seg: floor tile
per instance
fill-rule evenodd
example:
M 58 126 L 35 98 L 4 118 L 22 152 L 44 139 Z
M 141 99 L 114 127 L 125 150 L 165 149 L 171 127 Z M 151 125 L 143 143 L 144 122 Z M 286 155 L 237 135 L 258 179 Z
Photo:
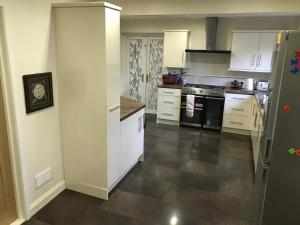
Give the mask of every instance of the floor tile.
M 154 116 L 149 118 L 145 132 L 145 159 L 143 163 L 138 163 L 110 194 L 108 202 L 103 200 L 67 190 L 62 193 L 46 206 L 24 225 L 110 225 L 118 224 L 125 225 L 168 225 L 172 224 L 181 225 L 250 225 L 251 218 L 252 192 L 254 179 L 253 170 L 253 160 L 250 137 L 245 136 L 219 133 L 214 131 L 201 130 L 188 127 L 180 127 L 156 124 Z

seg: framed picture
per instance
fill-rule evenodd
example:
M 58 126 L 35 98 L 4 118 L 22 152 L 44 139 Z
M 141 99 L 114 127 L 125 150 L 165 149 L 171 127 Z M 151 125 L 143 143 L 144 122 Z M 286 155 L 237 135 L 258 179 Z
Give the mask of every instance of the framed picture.
M 25 96 L 26 112 L 27 114 L 43 109 L 54 106 L 53 95 L 52 76 L 52 72 L 45 72 L 47 73 L 42 73 L 26 75 L 23 76 L 23 80 Z

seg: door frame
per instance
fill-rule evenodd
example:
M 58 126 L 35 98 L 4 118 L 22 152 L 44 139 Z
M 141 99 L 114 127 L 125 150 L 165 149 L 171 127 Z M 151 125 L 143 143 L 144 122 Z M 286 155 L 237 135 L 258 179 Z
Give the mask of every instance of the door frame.
M 3 99 L 6 123 L 7 132 L 8 136 L 8 142 L 10 153 L 11 162 L 12 168 L 12 173 L 16 203 L 17 216 L 18 216 L 17 220 L 13 224 L 15 225 L 20 224 L 27 219 L 26 212 L 24 190 L 22 179 L 22 173 L 20 167 L 20 162 L 19 147 L 17 135 L 16 115 L 15 111 L 14 100 L 14 95 L 12 87 L 12 79 L 10 68 L 7 45 L 6 31 L 5 26 L 5 22 L 3 10 L 3 6 L 0 5 L 0 76 Z

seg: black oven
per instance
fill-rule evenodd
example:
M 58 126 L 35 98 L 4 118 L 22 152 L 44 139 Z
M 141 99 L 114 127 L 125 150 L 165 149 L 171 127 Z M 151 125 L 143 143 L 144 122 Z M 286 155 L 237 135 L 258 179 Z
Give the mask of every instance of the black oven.
M 180 121 L 180 124 L 183 125 L 193 126 L 198 127 L 202 127 L 202 126 L 204 119 L 204 96 L 196 95 L 195 96 L 194 110 L 193 117 L 188 117 L 186 114 L 186 94 L 182 94 L 181 99 Z
M 205 114 L 203 124 L 203 128 L 207 128 L 211 129 L 220 130 L 222 129 L 223 116 L 224 106 L 224 97 L 217 97 L 205 96 L 204 106 L 204 110 Z
M 180 125 L 183 125 L 204 128 L 217 130 L 221 130 L 222 126 L 223 115 L 224 103 L 224 97 L 216 97 L 199 95 L 195 95 L 194 112 L 192 117 L 188 117 L 186 113 L 186 94 L 182 94 L 181 99 L 180 121 Z

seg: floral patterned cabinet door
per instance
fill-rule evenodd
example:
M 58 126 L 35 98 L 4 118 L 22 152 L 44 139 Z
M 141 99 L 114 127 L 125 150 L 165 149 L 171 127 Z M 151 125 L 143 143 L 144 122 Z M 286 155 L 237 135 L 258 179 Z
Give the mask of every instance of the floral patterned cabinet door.
M 147 50 L 146 52 L 147 38 L 145 37 L 128 37 L 127 40 L 127 63 L 128 89 L 128 94 L 130 98 L 134 100 L 144 102 L 145 104 L 145 82 L 146 66 L 146 62 L 147 62 L 146 58 Z
M 157 102 L 158 90 L 157 86 L 162 83 L 163 63 L 163 47 L 164 41 L 163 37 L 150 37 L 148 38 L 147 61 L 147 74 L 146 81 L 147 79 L 146 96 L 146 109 L 147 113 L 156 113 L 157 109 Z

